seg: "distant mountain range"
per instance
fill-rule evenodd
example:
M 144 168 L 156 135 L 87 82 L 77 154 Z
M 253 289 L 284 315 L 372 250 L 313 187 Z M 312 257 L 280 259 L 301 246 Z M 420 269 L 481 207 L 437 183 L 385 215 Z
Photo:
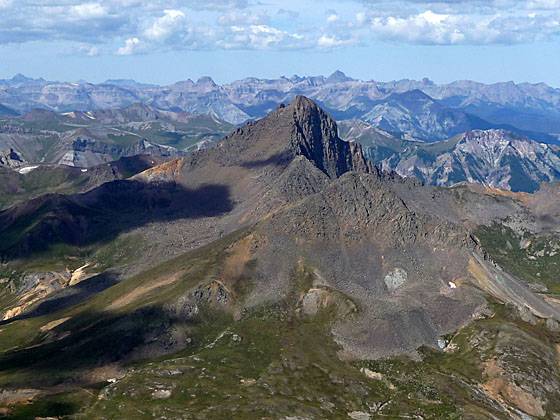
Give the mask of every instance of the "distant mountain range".
M 222 85 L 217 84 L 207 76 L 195 81 L 189 79 L 166 86 L 144 84 L 129 80 L 109 80 L 101 84 L 52 82 L 41 79 L 32 79 L 19 75 L 7 80 L 0 80 L 0 105 L 23 114 L 37 107 L 60 112 L 123 108 L 139 102 L 160 110 L 212 115 L 231 124 L 238 124 L 251 119 L 261 118 L 282 103 L 288 103 L 297 95 L 306 95 L 318 103 L 337 120 L 362 119 L 400 138 L 427 141 L 439 141 L 468 130 L 496 128 L 506 129 L 548 143 L 557 143 L 560 132 L 560 90 L 542 83 L 536 84 L 508 82 L 504 83 L 486 84 L 469 81 L 459 81 L 446 84 L 436 84 L 426 78 L 420 81 L 404 80 L 387 82 L 355 80 L 338 71 L 329 76 L 301 77 L 297 76 L 268 79 L 249 78 Z
M 8 80 L 0 80 L 0 165 L 26 171 L 25 167 L 40 164 L 56 164 L 89 168 L 130 156 L 149 155 L 167 159 L 211 146 L 244 122 L 260 118 L 300 95 L 310 97 L 338 121 L 342 140 L 360 142 L 367 158 L 384 170 L 408 177 L 413 176 L 428 184 L 448 187 L 466 181 L 516 191 L 536 191 L 541 183 L 560 180 L 560 90 L 543 84 L 511 83 L 484 84 L 466 81 L 437 85 L 429 80 L 384 82 L 355 80 L 338 71 L 327 77 L 286 77 L 270 80 L 249 78 L 219 86 L 209 77 L 162 86 L 138 83 L 132 80 L 109 80 L 101 84 L 52 82 L 18 75 Z
M 134 104 L 122 109 L 114 109 L 57 113 L 49 110 L 35 109 L 19 117 L 8 117 L 0 118 L 0 166 L 18 167 L 27 162 L 31 164 L 59 164 L 87 168 L 116 160 L 126 156 L 149 155 L 169 158 L 181 155 L 192 149 L 198 149 L 221 138 L 231 131 L 233 126 L 210 115 L 194 115 L 183 112 L 161 111 L 142 104 Z
M 532 192 L 539 189 L 541 183 L 560 181 L 560 147 L 534 141 L 508 131 L 497 129 L 468 131 L 445 141 L 430 144 L 400 140 L 362 121 L 347 121 L 342 124 L 341 133 L 346 140 L 358 142 L 364 147 L 365 156 L 385 171 L 394 171 L 403 177 L 414 177 L 428 184 L 440 186 L 452 186 L 463 182 L 476 183 L 506 190 Z

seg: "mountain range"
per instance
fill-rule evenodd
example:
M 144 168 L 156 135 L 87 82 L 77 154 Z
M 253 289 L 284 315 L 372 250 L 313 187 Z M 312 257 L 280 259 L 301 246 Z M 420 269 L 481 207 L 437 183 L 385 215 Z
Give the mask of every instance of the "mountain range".
M 146 155 L 171 158 L 202 148 L 210 147 L 241 123 L 260 118 L 301 93 L 311 97 L 340 123 L 343 140 L 360 142 L 364 147 L 366 157 L 384 170 L 397 172 L 402 176 L 413 176 L 431 185 L 450 186 L 463 182 L 473 182 L 514 191 L 534 192 L 544 182 L 556 182 L 560 169 L 558 153 L 559 90 L 540 84 L 501 83 L 489 85 L 465 81 L 439 85 L 428 80 L 384 82 L 354 80 L 338 71 L 327 77 L 284 77 L 273 80 L 249 78 L 219 86 L 209 77 L 162 86 L 138 83 L 131 80 L 109 80 L 103 84 L 50 82 L 43 79 L 31 79 L 21 75 L 0 82 L 0 120 L 0 165 L 17 169 L 45 164 L 59 164 L 88 168 L 129 156 Z
M 268 79 L 248 78 L 219 86 L 210 77 L 203 77 L 195 82 L 190 79 L 165 86 L 143 84 L 128 80 L 109 80 L 102 84 L 52 82 L 41 79 L 30 79 L 20 75 L 0 82 L 0 104 L 21 113 L 40 108 L 63 112 L 126 107 L 136 103 L 144 103 L 157 109 L 211 115 L 233 124 L 238 124 L 250 119 L 261 118 L 280 104 L 289 102 L 297 95 L 305 95 L 315 100 L 336 119 L 363 119 L 401 138 L 435 141 L 445 139 L 470 129 L 500 128 L 518 132 L 541 141 L 557 143 L 560 130 L 560 90 L 543 84 L 513 83 L 484 84 L 470 81 L 459 81 L 446 84 L 436 84 L 426 78 L 420 81 L 406 80 L 387 82 L 355 80 L 338 71 L 330 76 L 301 77 L 297 76 Z
M 0 212 L 0 328 L 0 407 L 7 416 L 111 418 L 337 418 L 366 419 L 382 417 L 457 418 L 554 418 L 560 415 L 558 270 L 560 243 L 560 185 L 550 184 L 533 194 L 510 192 L 472 184 L 443 188 L 377 169 L 360 143 L 342 140 L 336 121 L 311 99 L 297 95 L 291 103 L 278 105 L 266 117 L 240 125 L 213 146 L 152 165 L 78 191 L 58 191 L 22 199 Z M 473 132 L 455 143 L 486 141 L 484 132 Z M 384 142 L 396 138 L 377 130 Z
M 430 185 L 451 186 L 462 183 L 477 183 L 506 190 L 532 192 L 539 189 L 542 183 L 555 182 L 560 181 L 560 146 L 536 142 L 524 136 L 500 129 L 480 130 L 471 130 L 444 141 L 433 143 L 425 143 L 401 140 L 367 123 L 354 120 L 341 123 L 341 134 L 346 140 L 359 142 L 363 146 L 366 157 L 383 170 L 389 172 L 394 171 L 403 177 L 412 177 Z
M 164 157 L 172 157 L 185 153 L 192 148 L 196 149 L 219 139 L 229 132 L 233 126 L 210 115 L 195 115 L 182 112 L 163 111 L 141 104 L 134 104 L 125 108 L 88 111 L 73 111 L 62 113 L 41 109 L 35 109 L 19 117 L 0 117 L 0 151 L 16 153 L 20 162 L 27 162 L 31 165 L 40 164 L 58 164 L 86 168 L 109 162 L 120 158 L 143 154 Z M 7 166 L 8 160 L 4 158 L 4 165 Z

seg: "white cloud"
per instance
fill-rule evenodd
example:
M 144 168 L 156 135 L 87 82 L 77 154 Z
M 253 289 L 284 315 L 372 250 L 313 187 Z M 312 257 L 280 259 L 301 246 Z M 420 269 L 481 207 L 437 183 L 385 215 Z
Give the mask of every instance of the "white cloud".
M 266 25 L 262 24 L 260 25 L 238 26 L 233 26 L 229 28 L 229 33 L 224 34 L 226 39 L 218 39 L 217 44 L 227 49 L 268 49 L 272 47 L 278 47 L 283 48 L 288 47 L 293 43 L 297 44 L 299 41 L 303 41 L 304 37 L 298 34 L 294 34 Z
M 185 14 L 180 10 L 169 9 L 164 11 L 164 15 L 155 20 L 155 22 L 145 31 L 145 35 L 149 40 L 159 41 L 167 39 L 172 34 L 179 29 L 185 20 Z
M 461 42 L 465 40 L 465 36 L 459 17 L 435 13 L 429 10 L 417 15 L 404 18 L 389 16 L 391 17 L 376 17 L 371 20 L 371 28 L 375 34 L 379 35 L 384 38 L 412 42 L 443 44 L 452 44 Z
M 556 10 L 556 11 L 560 10 L 560 0 L 532 0 L 527 2 L 527 9 L 546 10 Z
M 80 45 L 78 49 L 79 52 L 88 56 L 92 57 L 97 56 L 100 54 L 100 50 L 97 46 L 87 45 Z
M 346 40 L 338 39 L 337 37 L 323 34 L 324 35 L 321 35 L 317 41 L 317 45 L 318 47 L 328 49 L 338 47 L 351 44 L 353 42 L 350 40 Z
M 341 47 L 358 44 L 366 45 L 378 39 L 399 43 L 447 45 L 464 44 L 506 44 L 557 41 L 560 37 L 560 0 L 346 0 L 343 8 L 333 0 L 307 2 L 292 0 L 284 1 L 281 9 L 278 3 L 254 0 L 153 0 L 149 2 L 140 0 L 58 0 L 0 0 L 0 44 L 34 41 L 49 42 L 72 42 L 77 52 L 80 45 L 90 45 L 100 51 L 116 51 L 120 54 L 131 54 L 156 50 L 215 49 L 268 49 L 273 50 Z
M 107 15 L 107 9 L 99 3 L 86 3 L 74 5 L 69 8 L 69 15 L 78 19 L 86 19 L 99 18 Z
M 140 45 L 140 40 L 136 37 L 132 37 L 134 38 L 130 38 L 125 41 L 125 45 L 117 50 L 117 54 L 120 55 L 129 55 L 133 54 L 138 51 L 138 49 Z
M 232 12 L 219 16 L 218 21 L 219 24 L 225 26 L 240 26 L 244 25 L 253 24 L 252 25 L 265 24 L 269 21 L 269 16 L 265 13 L 257 13 L 249 11 L 245 11 L 241 12 L 237 11 L 232 11 Z
M 339 18 L 338 14 L 333 13 L 328 16 L 327 17 L 327 22 L 330 23 L 338 22 Z
M 365 12 L 357 12 L 355 16 L 357 24 L 361 26 L 361 25 L 365 24 L 367 20 L 367 16 Z
M 369 30 L 367 35 L 374 38 L 400 42 L 439 45 L 471 44 L 473 45 L 525 43 L 553 39 L 560 35 L 560 29 L 557 25 L 558 19 L 555 15 L 521 12 L 517 15 L 491 14 L 441 13 L 428 10 L 422 12 L 406 16 L 391 15 L 387 16 L 368 15 L 363 26 Z

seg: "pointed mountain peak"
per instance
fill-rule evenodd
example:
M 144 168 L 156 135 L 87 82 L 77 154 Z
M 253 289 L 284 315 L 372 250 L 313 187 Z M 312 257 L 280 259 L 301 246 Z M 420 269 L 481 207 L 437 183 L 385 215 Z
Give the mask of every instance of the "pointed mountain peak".
M 15 75 L 14 75 L 11 80 L 12 82 L 21 83 L 22 83 L 34 80 L 20 73 L 19 73 Z
M 202 76 L 204 77 L 199 78 L 196 83 L 198 85 L 213 87 L 215 87 L 217 86 L 213 79 L 211 77 L 207 76 Z
M 349 171 L 371 172 L 372 168 L 365 159 L 359 144 L 348 143 L 339 138 L 336 122 L 312 100 L 303 96 L 298 96 L 288 105 L 282 105 L 261 120 L 249 122 L 236 130 L 222 141 L 218 146 L 207 153 L 226 166 L 232 165 L 255 169 L 264 167 L 285 168 L 297 157 L 304 157 L 331 178 L 336 178 Z
M 327 83 L 339 83 L 353 80 L 353 79 L 346 76 L 346 74 L 339 70 L 337 70 L 331 74 L 326 80 Z
M 287 109 L 293 109 L 293 121 L 294 125 L 291 137 L 291 145 L 297 155 L 302 155 L 309 159 L 320 169 L 332 178 L 336 178 L 346 172 L 354 170 L 369 172 L 370 168 L 365 159 L 359 145 L 346 142 L 339 138 L 336 122 L 312 100 L 303 96 L 297 96 Z

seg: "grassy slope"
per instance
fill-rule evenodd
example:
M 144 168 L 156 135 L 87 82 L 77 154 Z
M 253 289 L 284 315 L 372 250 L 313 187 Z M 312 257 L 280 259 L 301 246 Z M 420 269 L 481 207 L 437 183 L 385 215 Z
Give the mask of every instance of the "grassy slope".
M 560 240 L 552 236 L 538 236 L 527 234 L 521 237 L 508 227 L 496 224 L 488 227 L 481 227 L 476 233 L 483 247 L 498 264 L 511 273 L 529 283 L 538 283 L 546 285 L 550 293 L 560 294 Z
M 34 170 L 24 175 L 10 170 L 4 170 L 0 171 L 0 209 L 8 207 L 16 203 L 26 201 L 43 194 L 52 193 L 69 194 L 81 191 L 90 178 L 85 174 L 78 173 L 76 170 L 65 167 L 42 167 Z
M 197 285 L 212 280 L 219 274 L 229 247 L 247 233 L 239 232 L 220 241 L 177 258 L 120 283 L 100 293 L 86 303 L 45 316 L 18 321 L 0 327 L 0 388 L 44 387 L 53 393 L 37 399 L 31 404 L 12 407 L 13 418 L 78 414 L 83 418 L 152 418 L 157 415 L 172 418 L 281 418 L 288 415 L 318 418 L 347 418 L 349 412 L 362 411 L 379 417 L 420 416 L 424 418 L 476 418 L 505 417 L 481 394 L 480 385 L 485 379 L 481 363 L 496 356 L 497 343 L 507 334 L 527 335 L 550 346 L 559 339 L 538 325 L 529 325 L 511 316 L 503 306 L 496 305 L 494 318 L 477 321 L 449 338 L 458 350 L 447 353 L 422 349 L 423 361 L 404 359 L 353 362 L 340 360 L 337 355 L 339 348 L 330 334 L 330 325 L 336 321 L 333 310 L 324 310 L 313 318 L 302 317 L 298 311 L 298 299 L 311 285 L 310 270 L 294 271 L 293 292 L 275 304 L 258 307 L 234 317 L 232 311 L 204 308 L 193 322 L 171 321 L 158 309 Z M 141 346 L 146 333 L 162 331 L 161 326 L 185 329 L 190 341 L 182 351 L 169 355 L 155 355 L 146 360 L 130 359 L 128 346 Z M 114 384 L 89 382 L 80 384 L 80 378 L 101 364 L 120 363 L 128 373 Z M 178 281 L 153 289 L 117 309 L 107 311 L 110 304 L 176 273 L 181 273 Z M 39 328 L 49 322 L 66 317 L 72 318 L 49 333 L 41 333 Z M 107 267 L 115 263 L 111 258 L 116 247 L 97 254 L 105 256 Z M 368 378 L 363 372 L 364 367 L 381 374 L 378 379 Z M 251 287 L 247 284 L 240 284 L 238 299 Z M 534 370 L 539 367 L 528 364 L 517 368 Z M 529 340 L 523 344 L 529 353 L 532 345 Z

